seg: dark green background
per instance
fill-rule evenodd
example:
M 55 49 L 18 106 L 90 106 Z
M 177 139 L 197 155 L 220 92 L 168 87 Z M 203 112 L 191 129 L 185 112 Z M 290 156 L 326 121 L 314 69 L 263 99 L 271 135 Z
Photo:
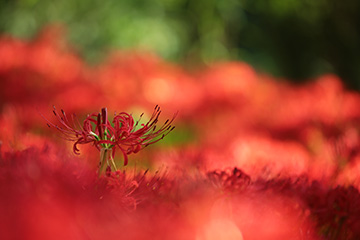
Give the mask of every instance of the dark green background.
M 349 88 L 360 90 L 360 16 L 360 1 L 351 0 L 186 0 L 55 0 L 0 0 L 0 32 L 7 33 L 29 40 L 46 25 L 53 23 L 61 23 L 67 28 L 69 41 L 89 63 L 100 62 L 107 53 L 113 49 L 142 48 L 154 51 L 166 60 L 180 63 L 187 67 L 192 68 L 218 60 L 242 60 L 248 62 L 258 70 L 299 82 L 323 73 L 332 72 L 338 74 Z

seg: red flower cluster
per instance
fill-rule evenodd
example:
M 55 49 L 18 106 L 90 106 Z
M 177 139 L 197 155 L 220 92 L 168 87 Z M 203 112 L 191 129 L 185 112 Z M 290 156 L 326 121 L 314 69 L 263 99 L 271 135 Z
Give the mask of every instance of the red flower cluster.
M 97 66 L 89 66 L 67 46 L 58 28 L 48 28 L 30 43 L 9 37 L 0 37 L 0 196 L 0 235 L 2 239 L 192 239 L 203 240 L 226 239 L 359 239 L 360 139 L 360 94 L 344 89 L 339 78 L 333 75 L 322 75 L 308 83 L 296 86 L 275 78 L 256 73 L 250 65 L 238 62 L 215 63 L 192 72 L 143 52 L 117 52 Z M 55 121 L 47 120 L 49 126 L 58 130 L 63 138 L 71 142 L 72 149 L 46 129 L 40 114 L 46 112 L 53 105 L 62 106 L 67 112 L 54 109 Z M 171 112 L 180 112 L 159 125 L 159 115 L 168 116 L 156 104 Z M 157 148 L 142 149 L 166 137 L 167 145 L 159 143 Z M 117 171 L 120 160 L 116 156 L 119 152 L 126 166 Z M 108 112 L 120 108 L 125 111 L 110 117 Z M 167 135 L 172 131 L 175 116 L 178 130 L 173 134 Z M 149 121 L 143 121 L 141 111 L 150 116 Z M 129 155 L 134 153 L 131 164 L 127 164 Z M 137 121 L 130 112 L 141 115 Z M 96 109 L 102 110 L 89 115 Z

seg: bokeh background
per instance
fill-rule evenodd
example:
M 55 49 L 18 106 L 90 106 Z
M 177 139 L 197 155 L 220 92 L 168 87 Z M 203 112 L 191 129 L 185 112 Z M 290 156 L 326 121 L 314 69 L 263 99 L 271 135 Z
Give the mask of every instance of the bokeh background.
M 218 239 L 292 239 L 297 240 L 360 239 L 360 107 L 359 80 L 359 2 L 351 0 L 271 0 L 243 1 L 187 0 L 113 0 L 109 1 L 79 0 L 48 1 L 42 0 L 0 0 L 0 239 L 179 239 L 211 240 Z M 157 104 L 162 109 L 157 128 L 178 113 L 173 123 L 177 127 L 161 141 L 135 154 L 125 143 L 130 163 L 124 167 L 124 156 L 117 150 L 114 160 L 119 170 L 108 168 L 107 174 L 97 174 L 100 159 L 98 150 L 91 144 L 80 144 L 80 156 L 73 153 L 74 142 L 64 140 L 53 124 L 64 125 L 62 120 L 53 116 L 53 105 L 60 114 L 64 110 L 75 126 L 63 126 L 69 134 L 82 130 L 81 124 L 88 114 L 96 116 L 101 108 L 107 107 L 111 123 L 115 112 L 129 112 L 137 121 L 144 112 L 143 123 L 147 122 Z
M 1 0 L 0 5 L 0 33 L 5 33 L 24 39 L 32 39 L 45 26 L 51 24 L 60 24 L 65 26 L 70 44 L 90 63 L 99 63 L 112 49 L 140 49 L 152 51 L 166 60 L 176 62 L 191 69 L 203 64 L 221 60 L 239 60 L 247 62 L 258 71 L 267 73 L 296 82 L 303 82 L 325 73 L 334 73 L 340 77 L 348 88 L 360 90 L 360 51 L 359 47 L 360 37 L 359 32 L 360 26 L 360 2 L 351 0 L 320 0 L 316 1 L 306 0 L 231 0 L 227 1 L 215 0 L 150 0 L 110 0 L 106 1 L 88 0 L 58 1 L 34 0 Z

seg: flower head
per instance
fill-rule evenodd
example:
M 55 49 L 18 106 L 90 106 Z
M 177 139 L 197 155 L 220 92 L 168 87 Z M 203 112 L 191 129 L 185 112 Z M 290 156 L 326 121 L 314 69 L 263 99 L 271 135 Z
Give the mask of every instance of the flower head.
M 172 131 L 175 127 L 171 125 L 176 116 L 175 113 L 172 119 L 167 119 L 161 127 L 157 128 L 158 119 L 161 111 L 158 105 L 154 108 L 154 111 L 148 122 L 139 126 L 139 121 L 143 115 L 142 113 L 139 120 L 135 122 L 131 114 L 124 112 L 115 115 L 111 124 L 108 118 L 107 108 L 102 108 L 100 113 L 93 113 L 87 116 L 82 125 L 73 113 L 69 118 L 62 109 L 60 114 L 54 106 L 53 112 L 60 124 L 60 125 L 53 124 L 45 118 L 49 127 L 54 127 L 62 133 L 64 139 L 74 142 L 73 148 L 74 154 L 79 154 L 78 144 L 82 144 L 93 143 L 96 148 L 100 151 L 102 156 L 99 167 L 103 166 L 106 160 L 108 164 L 107 169 L 111 169 L 110 163 L 115 170 L 116 166 L 113 160 L 115 153 L 117 149 L 122 152 L 124 159 L 124 166 L 128 163 L 128 155 L 132 153 L 136 153 L 149 145 L 159 141 Z M 107 160 L 109 157 L 110 161 Z

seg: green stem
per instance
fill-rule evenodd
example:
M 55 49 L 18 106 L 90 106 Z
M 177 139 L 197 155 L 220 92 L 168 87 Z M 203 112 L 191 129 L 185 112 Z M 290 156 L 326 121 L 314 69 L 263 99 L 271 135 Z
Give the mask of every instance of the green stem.
M 110 159 L 112 164 L 115 171 L 117 171 L 117 168 L 114 160 L 112 156 L 110 154 Z
M 105 162 L 107 162 L 107 159 L 108 149 L 104 148 L 102 148 L 100 152 L 100 160 L 98 170 L 98 176 L 100 177 L 101 174 L 105 165 Z
M 98 174 L 99 178 L 100 176 L 103 171 L 105 165 L 108 166 L 110 166 L 110 162 L 115 171 L 117 171 L 117 167 L 113 158 L 111 154 L 112 149 L 110 148 L 102 148 L 100 152 L 100 159 L 98 171 Z

